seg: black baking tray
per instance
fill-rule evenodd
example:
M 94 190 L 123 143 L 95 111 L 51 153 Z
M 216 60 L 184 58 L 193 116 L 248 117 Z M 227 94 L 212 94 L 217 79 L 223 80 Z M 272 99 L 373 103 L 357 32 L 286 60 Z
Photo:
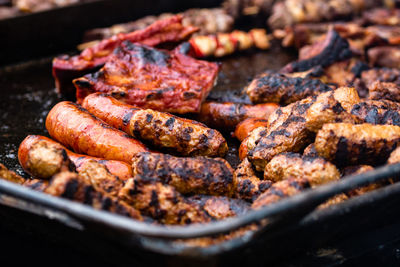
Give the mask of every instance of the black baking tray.
M 108 213 L 94 210 L 87 206 L 35 192 L 14 184 L 0 180 L 0 211 L 2 222 L 12 228 L 36 233 L 43 238 L 51 238 L 78 248 L 108 262 L 124 264 L 141 263 L 151 264 L 164 263 L 176 265 L 203 265 L 207 263 L 227 265 L 260 264 L 266 262 L 272 263 L 302 252 L 308 248 L 332 245 L 335 249 L 321 252 L 321 258 L 342 256 L 342 260 L 352 256 L 340 254 L 337 241 L 353 236 L 364 236 L 380 229 L 400 222 L 400 216 L 397 211 L 400 201 L 400 184 L 394 184 L 349 200 L 338 205 L 322 210 L 315 210 L 316 206 L 331 196 L 379 179 L 396 178 L 400 173 L 400 165 L 391 165 L 372 172 L 308 191 L 258 211 L 253 211 L 243 216 L 208 225 L 185 227 L 164 227 L 145 224 Z M 53 105 L 64 99 L 56 94 L 51 73 L 51 54 L 72 51 L 80 39 L 85 26 L 75 25 L 78 37 L 72 42 L 48 51 L 43 58 L 45 50 L 26 57 L 7 55 L 9 61 L 15 62 L 26 59 L 23 63 L 5 66 L 0 69 L 0 99 L 0 161 L 20 174 L 25 176 L 17 161 L 18 144 L 29 134 L 40 134 L 47 135 L 44 125 L 45 117 Z M 295 58 L 292 51 L 283 50 L 275 43 L 270 51 L 251 51 L 224 58 L 218 84 L 208 98 L 224 101 L 249 102 L 241 92 L 242 87 L 256 74 L 266 69 L 276 70 Z M 176 240 L 220 233 L 251 223 L 256 222 L 268 217 L 269 225 L 255 233 L 208 247 L 189 246 Z M 168 1 L 169 5 L 154 6 L 143 2 L 136 2 L 138 8 L 142 5 L 148 5 L 142 15 L 180 10 L 189 7 L 208 6 L 207 2 L 181 6 L 179 1 Z M 237 154 L 238 142 L 229 137 L 229 133 L 225 133 L 230 145 L 227 160 L 234 166 L 238 163 Z M 95 13 L 106 14 L 106 1 L 96 1 L 84 6 Z M 68 15 L 74 7 L 43 12 L 43 16 L 51 17 Z M 55 34 L 50 32 L 49 36 L 43 36 L 42 43 L 52 42 Z M 37 14 L 33 14 L 30 21 L 28 16 L 14 19 L 24 19 L 34 25 Z M 100 20 L 89 27 L 95 27 L 109 23 Z M 400 230 L 392 231 L 393 238 L 400 238 Z M 101 16 L 88 12 L 87 16 L 101 20 Z M 359 247 L 357 253 L 365 253 L 367 248 Z M 103 8 L 93 8 L 100 2 L 104 2 Z M 65 33 L 60 26 L 58 35 Z M 54 27 L 53 23 L 48 22 L 48 27 Z M 28 58 L 42 58 L 29 61 Z M 140 15 L 135 13 L 132 19 Z M 120 22 L 129 19 L 121 18 Z M 24 45 L 29 48 L 29 42 Z

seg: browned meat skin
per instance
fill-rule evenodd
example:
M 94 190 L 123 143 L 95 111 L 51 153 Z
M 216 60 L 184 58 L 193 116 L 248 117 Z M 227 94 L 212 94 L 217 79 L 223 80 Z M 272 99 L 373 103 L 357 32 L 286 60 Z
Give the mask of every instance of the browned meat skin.
M 196 195 L 190 197 L 185 200 L 191 204 L 195 204 L 209 216 L 214 220 L 221 220 L 227 218 L 244 214 L 249 210 L 249 205 L 244 201 L 239 199 L 235 199 L 222 196 L 212 196 L 200 195 Z
M 382 25 L 389 25 L 393 26 L 397 25 L 400 26 L 400 9 L 393 9 L 378 8 L 363 12 L 362 17 L 363 20 L 365 24 Z
M 67 172 L 64 171 L 57 174 L 53 177 L 49 186 L 45 189 L 45 193 L 56 196 L 68 199 L 92 206 L 95 209 L 108 211 L 139 220 L 143 219 L 140 213 L 135 209 L 123 202 L 117 200 L 101 192 L 96 191 L 93 186 L 85 182 L 77 173 Z
M 187 202 L 183 196 L 172 186 L 163 184 L 160 180 L 146 177 L 135 176 L 137 177 L 128 180 L 125 184 L 119 195 L 119 198 L 131 205 L 143 214 L 148 216 L 163 224 L 179 224 L 202 223 L 211 221 L 211 218 L 202 211 L 197 204 Z
M 354 166 L 349 166 L 343 169 L 342 174 L 343 178 L 350 175 L 355 175 L 367 172 L 374 170 L 373 166 L 367 165 L 356 165 Z M 368 192 L 372 191 L 381 187 L 385 185 L 384 181 L 379 183 L 373 183 L 347 192 L 347 195 L 350 197 L 361 195 Z
M 332 64 L 324 69 L 322 76 L 316 78 L 323 80 L 322 81 L 328 84 L 333 84 L 339 87 L 343 86 L 347 86 L 355 83 L 356 79 L 360 77 L 362 72 L 369 69 L 369 66 L 365 63 L 355 58 L 351 58 L 351 59 L 338 62 Z
M 354 88 L 342 87 L 336 90 L 320 94 L 318 97 L 312 96 L 299 101 L 282 108 L 277 109 L 269 118 L 269 123 L 268 127 L 261 127 L 254 130 L 246 141 L 248 151 L 247 155 L 249 159 L 253 164 L 257 171 L 263 171 L 266 165 L 274 156 L 283 152 L 299 152 L 312 142 L 313 136 L 313 132 L 317 132 L 322 126 L 325 123 L 342 121 L 343 122 L 358 122 L 357 118 L 348 112 L 352 105 L 359 102 L 357 91 Z
M 182 26 L 192 26 L 199 27 L 199 32 L 196 34 L 212 34 L 220 32 L 227 32 L 231 30 L 234 22 L 233 18 L 229 15 L 221 8 L 212 8 L 208 9 L 189 9 L 180 14 L 183 16 L 182 21 Z M 119 33 L 126 33 L 143 29 L 150 25 L 158 20 L 164 19 L 168 17 L 171 17 L 175 14 L 168 13 L 164 13 L 157 16 L 147 16 L 134 21 L 121 24 L 117 24 L 110 27 L 93 29 L 86 32 L 85 33 L 83 38 L 85 42 L 109 38 Z
M 378 36 L 383 39 L 387 40 L 388 44 L 393 45 L 400 45 L 400 26 L 389 26 L 376 25 L 372 26 L 366 27 L 366 31 L 374 34 Z
M 357 125 L 346 123 L 329 123 L 324 125 L 318 132 L 315 141 L 315 147 L 319 155 L 328 160 L 334 162 L 338 165 L 343 166 L 355 164 L 369 164 L 378 165 L 385 162 L 391 153 L 397 146 L 400 142 L 400 127 L 391 125 L 383 125 L 361 124 Z
M 274 157 L 266 166 L 264 173 L 264 178 L 276 182 L 287 179 L 291 177 L 301 177 L 308 180 L 309 184 L 313 187 L 323 184 L 339 180 L 340 174 L 336 167 L 332 164 L 320 157 L 316 157 L 302 156 L 297 153 L 288 152 L 286 153 L 282 153 Z
M 400 162 L 400 147 L 397 148 L 391 153 L 389 158 L 387 162 L 389 164 L 394 164 Z
M 41 192 L 44 192 L 49 185 L 49 181 L 47 180 L 33 179 L 29 179 L 24 182 L 23 185 L 24 186 L 33 190 Z
M 165 149 L 175 154 L 187 156 L 189 155 L 193 156 L 197 155 L 206 156 L 224 156 L 228 149 L 227 143 L 222 135 L 218 131 L 211 129 L 196 121 L 178 117 L 170 114 L 149 109 L 141 109 L 125 104 L 108 95 L 95 93 L 87 96 L 82 104 L 88 111 L 110 125 L 127 133 L 136 138 L 147 142 L 156 147 Z
M 51 137 L 58 141 L 64 145 L 72 148 L 75 152 L 85 154 L 110 160 L 118 160 L 131 163 L 133 155 L 139 152 L 149 151 L 141 142 L 140 142 L 123 132 L 113 128 L 90 113 L 79 105 L 72 102 L 65 101 L 60 102 L 51 109 L 46 119 L 46 127 Z
M 357 116 L 361 121 L 365 123 L 387 125 L 395 125 L 400 126 L 400 104 L 386 100 L 366 100 L 356 104 L 352 107 L 351 114 Z
M 312 157 L 318 157 L 318 154 L 315 148 L 315 147 L 314 143 L 313 143 L 309 145 L 305 148 L 303 152 L 303 156 Z
M 276 74 L 264 73 L 259 75 L 250 83 L 246 89 L 246 92 L 253 103 L 257 103 L 274 102 L 282 105 L 286 105 L 297 101 L 309 96 L 316 95 L 320 93 L 332 90 L 332 87 L 329 86 L 317 79 L 294 77 L 289 77 L 282 74 Z
M 347 200 L 349 198 L 344 194 L 340 194 L 331 198 L 327 201 L 317 207 L 317 209 L 324 209 L 329 207 L 340 203 Z
M 237 181 L 237 187 L 235 195 L 236 198 L 243 199 L 248 201 L 252 201 L 269 188 L 273 183 L 269 180 L 262 180 L 257 177 L 252 165 L 246 157 L 238 166 L 235 171 L 234 175 Z
M 145 153 L 141 153 L 133 158 L 132 168 L 134 176 L 138 175 L 156 178 L 176 188 L 180 192 L 185 194 L 189 193 L 213 195 L 223 195 L 230 196 L 234 194 L 236 182 L 233 175 L 233 170 L 227 161 L 220 158 L 210 158 L 204 157 L 186 158 L 176 157 L 165 154 Z
M 336 62 L 342 61 L 351 57 L 352 53 L 349 47 L 348 41 L 340 36 L 336 31 L 331 29 L 328 32 L 325 38 L 322 40 L 313 44 L 312 50 L 312 54 L 306 59 L 301 60 L 290 63 L 280 70 L 282 73 L 286 73 L 301 72 L 306 71 L 312 68 L 317 66 L 326 67 Z
M 285 26 L 289 26 L 293 24 L 305 22 L 312 22 L 331 21 L 354 16 L 365 10 L 378 6 L 382 6 L 386 1 L 380 0 L 355 1 L 349 0 L 330 0 L 326 1 L 314 0 L 284 0 L 275 4 L 273 8 L 272 14 L 268 20 L 269 26 L 273 28 L 284 28 Z
M 268 16 L 271 11 L 273 3 L 277 0 L 225 0 L 222 5 L 226 12 L 232 16 L 236 19 L 242 17 L 242 16 L 257 15 Z
M 23 184 L 25 181 L 26 180 L 14 172 L 7 169 L 4 165 L 0 163 L 0 178 L 1 178 L 8 181 L 19 184 Z
M 382 82 L 376 81 L 370 85 L 368 89 L 369 91 L 369 99 L 376 100 L 387 100 L 396 102 L 400 102 L 400 84 Z
M 75 171 L 75 166 L 69 158 L 65 150 L 57 146 L 50 144 L 43 140 L 37 142 L 32 146 L 28 152 L 23 154 L 19 153 L 19 160 L 21 165 L 26 172 L 30 174 L 34 177 L 42 179 L 48 179 L 58 173 L 62 171 Z
M 400 68 L 400 46 L 395 47 L 391 46 L 378 46 L 380 47 L 375 47 L 368 50 L 368 57 L 369 61 L 372 66 L 380 67 L 395 68 Z
M 284 198 L 292 196 L 299 193 L 305 189 L 309 188 L 310 186 L 307 179 L 299 178 L 290 178 L 285 180 L 274 183 L 268 190 L 263 193 L 254 201 L 252 205 L 252 209 L 258 209 L 263 207 L 277 202 Z
M 361 80 L 365 85 L 368 89 L 374 82 L 378 81 L 381 82 L 389 82 L 394 83 L 400 86 L 400 71 L 399 69 L 391 68 L 373 68 L 373 69 L 365 71 L 362 72 L 361 76 Z
M 268 120 L 264 119 L 253 118 L 249 118 L 244 120 L 237 125 L 234 133 L 234 137 L 236 137 L 239 141 L 243 141 L 246 137 L 248 137 L 251 132 L 255 129 L 261 126 L 265 126 L 264 127 L 268 125 Z
M 268 119 L 269 115 L 279 107 L 276 103 L 267 103 L 255 105 L 242 104 L 229 102 L 222 103 L 210 101 L 206 101 L 208 102 L 203 103 L 200 112 L 196 118 L 200 121 L 211 127 L 226 130 L 233 130 L 235 126 L 245 119 L 251 118 Z
M 103 68 L 96 72 L 74 80 L 74 84 L 77 89 L 76 94 L 77 102 L 82 103 L 85 97 L 92 93 L 98 92 L 110 94 L 122 102 L 141 108 L 148 108 L 160 111 L 183 114 L 188 113 L 198 113 L 204 100 L 214 85 L 217 78 L 219 67 L 217 63 L 197 59 L 183 54 L 179 48 L 172 51 L 157 49 L 137 43 L 125 41 L 109 57 Z

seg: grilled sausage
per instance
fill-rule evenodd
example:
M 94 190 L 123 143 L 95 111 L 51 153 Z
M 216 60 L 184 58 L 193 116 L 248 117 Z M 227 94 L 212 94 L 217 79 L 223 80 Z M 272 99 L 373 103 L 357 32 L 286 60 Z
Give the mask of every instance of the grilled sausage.
M 391 125 L 379 125 L 363 124 L 355 125 L 347 123 L 330 123 L 324 125 L 317 135 L 315 141 L 315 147 L 319 155 L 328 160 L 334 162 L 339 165 L 343 166 L 355 164 L 377 164 L 384 163 L 392 152 L 400 142 L 400 127 Z
M 233 130 L 235 126 L 245 119 L 250 118 L 268 119 L 269 115 L 279 107 L 276 103 L 269 103 L 254 105 L 250 105 L 227 102 L 223 103 L 213 102 L 209 101 L 202 104 L 200 113 L 197 118 L 208 126 L 226 130 L 226 131 Z
M 132 177 L 132 170 L 130 165 L 124 162 L 120 161 L 112 160 L 108 160 L 100 158 L 93 157 L 81 154 L 77 154 L 67 149 L 62 145 L 46 137 L 37 135 L 28 135 L 19 146 L 18 157 L 21 165 L 25 170 L 29 170 L 28 163 L 29 161 L 28 156 L 30 151 L 34 144 L 39 143 L 37 142 L 47 143 L 47 147 L 52 147 L 62 149 L 66 151 L 68 157 L 75 165 L 78 172 L 87 164 L 91 161 L 95 161 L 105 166 L 110 173 L 119 177 L 120 179 L 125 180 Z
M 152 144 L 157 147 L 167 149 L 181 155 L 224 156 L 228 148 L 226 142 L 222 135 L 217 131 L 209 128 L 202 124 L 192 120 L 177 117 L 167 113 L 146 109 L 139 109 L 122 103 L 110 96 L 98 93 L 92 94 L 86 97 L 82 105 L 91 113 L 112 126 L 125 132 L 134 137 Z
M 262 126 L 266 127 L 268 125 L 268 121 L 266 119 L 250 118 L 249 118 L 244 120 L 237 125 L 235 130 L 234 135 L 239 141 L 242 141 L 255 129 Z
M 185 158 L 171 156 L 166 154 L 144 153 L 140 153 L 133 158 L 132 168 L 134 176 L 138 175 L 157 178 L 168 184 L 173 185 L 180 193 L 191 193 L 213 195 L 223 195 L 230 196 L 236 191 L 234 187 L 236 183 L 233 176 L 233 171 L 230 165 L 224 159 L 218 158 L 214 159 L 205 157 Z
M 339 180 L 340 174 L 336 167 L 332 163 L 328 162 L 322 158 L 318 157 L 301 156 L 299 153 L 286 152 L 288 153 L 283 153 L 276 156 L 267 164 L 264 173 L 264 179 L 268 179 L 275 182 L 292 177 L 301 177 L 307 179 L 310 185 L 313 187 L 330 182 Z
M 97 157 L 104 158 L 110 160 L 118 160 L 131 163 L 133 156 L 140 152 L 149 151 L 143 144 L 124 133 L 104 123 L 79 105 L 68 101 L 64 101 L 55 105 L 49 113 L 46 120 L 46 127 L 51 137 L 55 139 L 64 145 L 71 148 L 77 153 L 82 153 Z

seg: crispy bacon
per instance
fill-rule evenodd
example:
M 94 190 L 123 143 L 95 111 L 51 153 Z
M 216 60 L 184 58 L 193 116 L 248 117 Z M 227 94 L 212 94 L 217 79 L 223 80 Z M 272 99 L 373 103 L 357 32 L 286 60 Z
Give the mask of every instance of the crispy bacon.
M 190 26 L 184 27 L 182 24 L 182 16 L 174 16 L 169 18 L 162 20 L 156 22 L 144 29 L 125 34 L 121 33 L 116 35 L 82 51 L 80 55 L 70 57 L 70 56 L 65 55 L 58 57 L 53 60 L 53 75 L 59 92 L 69 94 L 73 93 L 73 88 L 71 91 L 71 82 L 72 80 L 90 72 L 99 69 L 107 61 L 114 50 L 125 41 L 136 42 L 150 46 L 155 46 L 161 43 L 170 42 L 177 42 L 186 38 L 198 29 Z
M 77 102 L 82 103 L 83 99 L 88 95 L 95 92 L 101 92 L 111 94 L 122 102 L 143 108 L 150 108 L 156 110 L 177 113 L 199 112 L 201 104 L 213 86 L 215 82 L 219 68 L 218 64 L 205 61 L 198 60 L 180 53 L 178 49 L 171 52 L 160 50 L 139 44 L 134 44 L 130 42 L 123 42 L 119 48 L 115 51 L 101 70 L 95 73 L 73 80 L 77 90 Z

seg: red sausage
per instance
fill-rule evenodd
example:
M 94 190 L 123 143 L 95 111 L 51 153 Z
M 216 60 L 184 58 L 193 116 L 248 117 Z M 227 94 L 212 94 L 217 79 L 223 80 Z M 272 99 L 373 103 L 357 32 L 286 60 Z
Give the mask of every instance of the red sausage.
M 67 101 L 56 104 L 49 113 L 46 120 L 46 127 L 51 137 L 68 147 L 72 148 L 77 153 L 81 153 L 110 160 L 120 160 L 131 164 L 133 156 L 140 152 L 150 151 L 143 144 L 125 133 L 109 126 L 99 119 L 77 104 Z

